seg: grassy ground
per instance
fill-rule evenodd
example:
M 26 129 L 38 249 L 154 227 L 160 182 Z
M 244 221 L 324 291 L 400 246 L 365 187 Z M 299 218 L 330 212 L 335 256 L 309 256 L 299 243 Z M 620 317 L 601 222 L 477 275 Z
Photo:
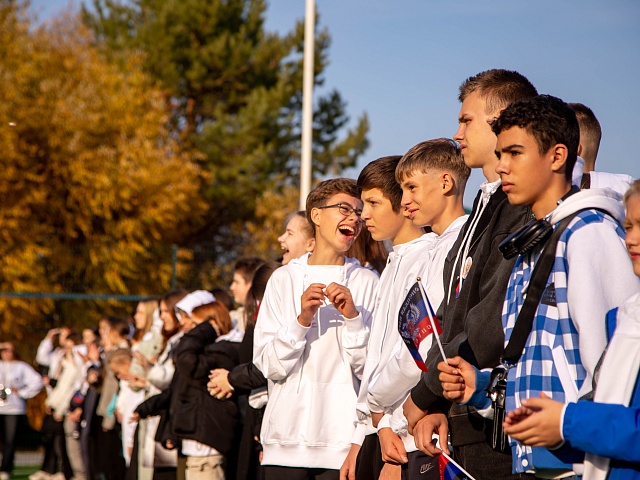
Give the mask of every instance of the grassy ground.
M 28 467 L 30 466 L 19 466 L 14 469 L 10 480 L 27 480 L 29 475 L 33 473 L 38 470 L 39 466 Z

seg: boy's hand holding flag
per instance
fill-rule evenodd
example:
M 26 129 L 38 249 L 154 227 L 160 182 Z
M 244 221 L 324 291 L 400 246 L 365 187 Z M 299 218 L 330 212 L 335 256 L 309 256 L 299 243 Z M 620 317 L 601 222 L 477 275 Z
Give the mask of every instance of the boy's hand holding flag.
M 419 347 L 423 341 L 435 332 L 435 338 L 439 346 L 442 356 L 446 360 L 443 349 L 438 336 L 442 331 L 434 311 L 418 277 L 416 282 L 409 291 L 399 311 L 398 320 L 398 325 L 399 333 L 417 365 L 423 371 L 427 371 L 426 365 L 419 351 Z

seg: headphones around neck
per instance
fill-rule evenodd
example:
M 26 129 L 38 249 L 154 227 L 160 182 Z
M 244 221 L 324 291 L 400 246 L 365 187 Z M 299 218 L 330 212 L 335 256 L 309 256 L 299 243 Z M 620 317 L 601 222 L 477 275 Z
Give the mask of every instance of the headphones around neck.
M 553 232 L 553 227 L 550 222 L 544 219 L 533 220 L 515 231 L 502 241 L 499 246 L 500 251 L 507 260 L 519 255 L 525 254 L 531 250 L 536 246 L 540 244 L 544 244 L 551 236 Z

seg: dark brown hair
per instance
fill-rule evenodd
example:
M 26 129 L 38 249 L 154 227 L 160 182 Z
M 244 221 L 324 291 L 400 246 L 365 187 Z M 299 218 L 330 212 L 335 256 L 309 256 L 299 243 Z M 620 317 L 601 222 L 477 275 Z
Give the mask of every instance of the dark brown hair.
M 174 328 L 171 330 L 166 330 L 163 322 L 162 332 L 163 340 L 163 350 L 169 338 L 176 334 L 182 327 L 175 314 L 175 305 L 189 293 L 186 289 L 176 289 L 178 290 L 173 290 L 166 293 L 161 297 L 160 302 L 164 302 L 168 310 L 174 321 Z
M 360 233 L 345 254 L 345 256 L 357 259 L 362 266 L 370 266 L 381 274 L 386 265 L 388 253 L 383 241 L 377 241 L 373 239 L 370 232 L 366 229 L 362 229 Z
M 245 322 L 245 329 L 253 328 L 255 324 L 260 302 L 262 301 L 268 280 L 276 269 L 280 267 L 282 263 L 271 261 L 263 264 L 256 271 L 253 278 L 252 284 L 247 294 L 244 308 Z
M 231 312 L 234 308 L 234 301 L 225 288 L 219 287 L 215 287 L 210 290 L 210 292 L 216 300 L 220 302 Z
M 493 132 L 498 135 L 504 130 L 514 127 L 520 127 L 535 139 L 540 154 L 544 155 L 553 145 L 560 144 L 565 145 L 568 151 L 564 172 L 566 181 L 571 181 L 573 168 L 577 159 L 577 154 L 580 138 L 580 132 L 575 113 L 565 102 L 558 98 L 548 95 L 540 95 L 533 98 L 513 103 L 504 110 L 499 117 L 492 125 Z
M 360 191 L 355 180 L 346 178 L 336 178 L 320 182 L 309 194 L 306 201 L 306 214 L 308 222 L 312 226 L 315 236 L 315 225 L 311 218 L 311 212 L 313 208 L 325 206 L 328 199 L 337 194 L 343 193 L 351 196 L 360 199 Z
M 242 276 L 246 283 L 250 283 L 257 268 L 265 262 L 264 260 L 258 257 L 247 257 L 245 258 L 241 258 L 236 261 L 234 267 L 234 273 L 238 273 Z
M 112 316 L 105 316 L 102 320 L 106 320 L 109 325 L 111 331 L 116 331 L 119 335 L 127 340 L 130 333 L 130 323 L 126 320 L 118 317 Z
M 357 182 L 358 187 L 361 191 L 370 190 L 376 188 L 380 190 L 385 198 L 391 202 L 392 209 L 395 213 L 399 213 L 401 208 L 402 190 L 395 177 L 395 169 L 403 156 L 387 156 L 374 160 L 364 167 L 359 176 Z

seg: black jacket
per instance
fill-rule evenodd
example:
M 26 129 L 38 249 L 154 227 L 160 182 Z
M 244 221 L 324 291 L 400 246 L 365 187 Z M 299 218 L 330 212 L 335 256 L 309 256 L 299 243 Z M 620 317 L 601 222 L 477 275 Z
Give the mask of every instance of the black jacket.
M 267 381 L 262 373 L 253 363 L 253 340 L 255 327 L 247 329 L 240 346 L 240 365 L 236 366 L 229 374 L 228 379 L 229 383 L 233 386 L 237 394 L 248 394 L 251 390 L 263 387 L 267 387 Z
M 216 343 L 217 334 L 209 322 L 204 322 L 189 332 L 181 339 L 174 352 L 174 361 L 176 369 L 170 388 L 142 403 L 136 410 L 143 418 L 150 415 L 156 415 L 168 410 L 166 427 L 156 435 L 156 440 L 164 442 L 169 439 L 175 444 L 185 439 L 194 440 L 210 446 L 225 456 L 232 451 L 238 431 L 238 410 L 234 399 L 219 400 L 209 394 L 206 387 L 210 370 L 217 368 L 232 370 L 238 363 L 238 352 L 239 344 L 225 341 Z
M 260 436 L 261 424 L 265 408 L 254 409 L 247 403 L 241 439 L 238 449 L 237 480 L 247 480 L 260 478 L 260 467 L 259 456 L 261 448 L 259 442 L 253 439 Z M 246 329 L 240 348 L 240 364 L 229 373 L 228 382 L 234 387 L 236 396 L 248 395 L 251 390 L 267 386 L 267 382 L 261 371 L 253 363 L 253 345 L 255 326 Z M 238 402 L 246 401 L 246 397 L 239 397 Z
M 479 208 L 480 192 L 475 200 L 472 214 L 446 258 L 443 272 L 445 297 L 449 287 L 452 271 L 455 272 L 449 301 L 444 300 L 437 314 L 441 320 L 443 331 L 440 337 L 447 357 L 460 356 L 479 368 L 491 368 L 497 365 L 504 348 L 504 337 L 501 316 L 508 281 L 516 259 L 505 260 L 497 246 L 512 232 L 524 224 L 532 217 L 529 208 L 511 206 L 505 194 L 500 187 L 491 197 L 480 219 L 473 236 L 469 254 L 472 259 L 472 265 L 458 297 L 455 296 L 459 277 L 461 258 L 453 265 L 464 235 L 470 227 L 474 214 Z M 438 378 L 437 364 L 443 360 L 438 347 L 435 342 L 427 356 L 428 372 L 423 373 L 421 381 L 412 391 L 411 396 L 416 405 L 426 411 L 438 406 L 448 408 L 449 404 L 443 397 L 441 384 Z M 488 425 L 486 421 L 471 409 L 453 403 L 449 411 L 451 441 L 454 446 L 484 441 Z
M 135 410 L 143 419 L 152 416 L 160 416 L 160 421 L 156 431 L 155 440 L 161 443 L 166 447 L 167 441 L 171 441 L 174 446 L 178 446 L 178 440 L 174 434 L 170 431 L 169 412 L 170 404 L 175 385 L 176 376 L 175 374 L 169 387 L 160 393 L 149 398 L 140 404 Z

